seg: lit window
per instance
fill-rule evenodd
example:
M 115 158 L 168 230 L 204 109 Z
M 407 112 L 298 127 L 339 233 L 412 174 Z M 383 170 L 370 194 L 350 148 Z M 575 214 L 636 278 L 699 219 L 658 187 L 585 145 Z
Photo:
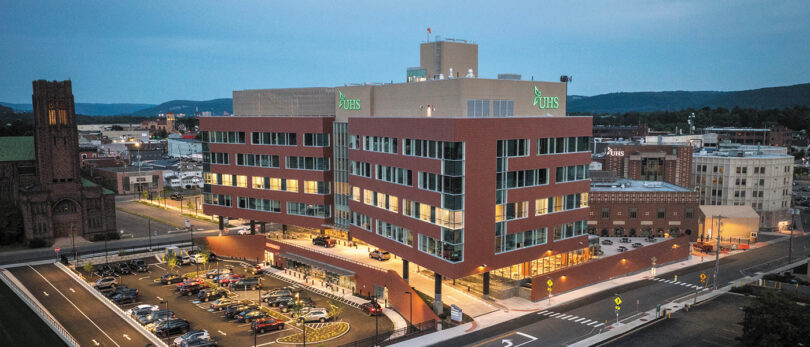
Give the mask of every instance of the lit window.
M 247 176 L 243 175 L 237 175 L 237 182 L 236 182 L 238 187 L 247 187 Z

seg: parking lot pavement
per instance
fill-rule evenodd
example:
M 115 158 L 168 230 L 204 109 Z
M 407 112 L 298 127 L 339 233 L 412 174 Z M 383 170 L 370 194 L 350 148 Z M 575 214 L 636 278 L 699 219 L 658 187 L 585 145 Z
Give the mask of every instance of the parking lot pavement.
M 168 301 L 168 309 L 174 312 L 177 317 L 190 321 L 192 329 L 205 329 L 214 337 L 220 346 L 254 346 L 254 336 L 250 329 L 250 323 L 238 323 L 234 320 L 229 320 L 224 316 L 224 312 L 209 310 L 210 303 L 199 302 L 196 296 L 181 296 L 175 291 L 176 285 L 160 285 L 159 277 L 167 270 L 165 265 L 150 260 L 149 272 L 120 276 L 125 286 L 138 289 L 141 294 L 137 303 L 122 305 L 123 310 L 142 304 L 158 304 L 162 301 Z M 375 336 L 375 318 L 367 315 L 358 309 L 332 301 L 343 308 L 339 320 L 350 324 L 349 332 L 339 338 L 329 341 L 328 345 L 337 345 Z M 283 330 L 266 332 L 255 336 L 257 346 L 274 344 L 279 337 L 300 333 L 300 328 L 288 323 Z M 264 288 L 262 292 L 275 288 L 285 287 L 290 284 L 264 275 L 263 280 Z M 232 298 L 240 300 L 247 299 L 258 300 L 259 290 L 238 290 Z M 387 317 L 378 315 L 378 331 L 382 334 L 393 330 L 393 325 Z M 306 291 L 306 296 L 310 296 L 318 307 L 328 308 L 330 299 Z M 218 264 L 223 267 L 231 266 L 235 274 L 246 274 L 247 270 L 238 263 L 222 261 Z M 195 265 L 179 266 L 176 272 L 183 273 L 195 271 Z M 314 328 L 324 324 L 308 323 L 308 327 Z M 165 304 L 161 304 L 161 309 L 166 309 Z M 211 269 L 215 264 L 210 264 Z

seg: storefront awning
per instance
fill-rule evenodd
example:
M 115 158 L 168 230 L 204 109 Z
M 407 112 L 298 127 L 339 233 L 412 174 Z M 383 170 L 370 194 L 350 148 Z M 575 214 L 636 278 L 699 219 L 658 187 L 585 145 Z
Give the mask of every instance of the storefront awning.
M 284 258 L 294 260 L 320 269 L 328 272 L 332 272 L 344 276 L 354 276 L 355 272 L 335 266 L 292 253 L 287 252 L 283 252 L 278 255 Z

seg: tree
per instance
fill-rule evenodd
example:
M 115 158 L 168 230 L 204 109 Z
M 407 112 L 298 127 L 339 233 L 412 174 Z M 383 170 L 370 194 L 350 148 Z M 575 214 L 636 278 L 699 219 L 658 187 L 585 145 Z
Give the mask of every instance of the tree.
M 328 311 L 329 316 L 334 320 L 332 321 L 337 321 L 339 317 L 342 313 L 343 311 L 343 307 L 339 305 L 335 305 L 330 299 L 328 303 L 330 307 Z
M 174 270 L 176 267 L 178 262 L 178 258 L 175 254 L 171 253 L 172 254 L 167 255 L 165 259 L 166 259 L 166 264 L 170 272 L 174 272 Z
M 122 131 L 125 129 L 119 125 L 112 125 L 110 129 L 113 131 Z
M 89 261 L 83 266 L 83 270 L 92 278 L 93 272 L 92 274 L 93 267 L 93 263 L 90 261 Z
M 189 211 L 193 210 L 195 207 L 192 201 L 190 200 L 188 200 L 186 206 Z
M 810 324 L 806 323 L 810 320 L 810 312 L 804 307 L 789 299 L 785 294 L 768 291 L 761 296 L 757 297 L 744 309 L 745 313 L 743 324 L 743 336 L 739 339 L 742 344 L 748 346 L 810 346 Z

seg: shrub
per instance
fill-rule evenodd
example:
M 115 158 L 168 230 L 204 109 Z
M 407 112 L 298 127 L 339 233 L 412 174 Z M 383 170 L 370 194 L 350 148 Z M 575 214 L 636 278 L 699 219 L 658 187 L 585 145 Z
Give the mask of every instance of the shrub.
M 347 333 L 350 327 L 348 323 L 344 322 L 335 322 L 320 328 L 315 329 L 315 328 L 306 327 L 306 342 L 311 343 L 334 339 Z M 277 342 L 286 343 L 299 343 L 303 342 L 303 334 L 301 333 L 285 336 L 276 340 Z

